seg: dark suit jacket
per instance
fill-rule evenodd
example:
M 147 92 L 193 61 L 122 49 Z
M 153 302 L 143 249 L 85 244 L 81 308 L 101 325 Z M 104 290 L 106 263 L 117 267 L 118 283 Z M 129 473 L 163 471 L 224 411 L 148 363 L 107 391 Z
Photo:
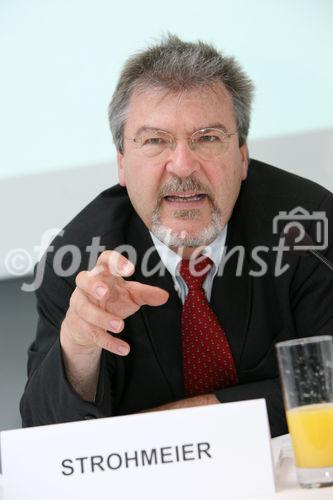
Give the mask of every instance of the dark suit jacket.
M 49 251 L 39 266 L 45 265 L 43 284 L 37 291 L 39 319 L 36 339 L 29 351 L 28 371 L 29 377 L 21 403 L 21 412 L 24 426 L 37 425 L 132 413 L 180 399 L 184 397 L 180 328 L 181 302 L 175 292 L 171 275 L 146 277 L 141 274 L 140 265 L 144 252 L 153 245 L 149 233 L 135 212 L 123 187 L 115 186 L 103 192 L 94 200 L 65 228 L 65 232 L 54 240 L 54 251 Z M 287 432 L 278 377 L 274 343 L 287 339 L 328 333 L 333 335 L 333 274 L 311 256 L 301 256 L 287 251 L 283 258 L 283 264 L 289 264 L 289 269 L 280 276 L 273 276 L 277 251 L 261 251 L 260 256 L 267 262 L 268 272 L 260 278 L 250 274 L 261 269 L 251 251 L 260 244 L 271 249 L 278 244 L 280 234 L 272 234 L 272 219 L 281 211 L 289 211 L 299 206 L 311 211 L 325 211 L 332 224 L 333 216 L 333 195 L 316 184 L 257 161 L 251 159 L 248 178 L 243 184 L 228 227 L 227 250 L 240 246 L 245 247 L 245 260 L 241 276 L 236 276 L 239 251 L 229 259 L 222 275 L 214 279 L 211 304 L 226 332 L 235 361 L 239 382 L 236 386 L 215 391 L 220 402 L 227 402 L 264 397 L 266 400 L 272 436 Z M 121 244 L 131 244 L 137 249 L 138 259 L 133 279 L 161 287 L 169 291 L 170 297 L 166 304 L 156 308 L 145 306 L 127 320 L 123 337 L 131 344 L 131 353 L 126 357 L 119 357 L 103 351 L 96 403 L 83 401 L 71 388 L 66 379 L 59 343 L 59 332 L 74 288 L 76 273 L 88 267 L 88 256 L 86 249 L 93 237 L 100 237 L 101 244 L 112 250 Z M 60 247 L 69 244 L 79 246 L 83 257 L 78 270 L 72 276 L 60 277 L 53 271 L 54 256 Z M 331 229 L 327 257 L 333 258 L 333 239 Z M 307 232 L 314 235 L 315 223 L 306 223 Z M 152 255 L 151 267 L 159 262 L 156 250 Z M 62 267 L 71 266 L 71 257 L 67 254 Z

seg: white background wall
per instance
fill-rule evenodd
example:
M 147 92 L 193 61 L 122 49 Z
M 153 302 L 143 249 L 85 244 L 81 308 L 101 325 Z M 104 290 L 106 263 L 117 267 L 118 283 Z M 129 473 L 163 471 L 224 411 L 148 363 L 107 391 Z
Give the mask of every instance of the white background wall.
M 0 0 L 0 55 L 1 65 L 0 94 L 0 215 L 1 219 L 0 278 L 11 275 L 4 262 L 15 247 L 28 251 L 27 264 L 18 266 L 18 274 L 28 273 L 37 255 L 35 249 L 46 230 L 62 226 L 99 191 L 116 181 L 114 161 L 115 154 L 107 121 L 106 109 L 124 60 L 132 53 L 170 31 L 188 40 L 200 38 L 212 42 L 225 53 L 235 55 L 254 80 L 257 88 L 250 138 L 251 152 L 255 155 L 320 182 L 328 187 L 333 188 L 333 171 L 330 166 L 333 119 L 331 54 L 333 46 L 333 2 L 329 0 L 231 0 L 191 0 L 160 2 L 149 0 L 118 2 L 110 0 Z
M 227 54 L 235 55 L 258 85 L 251 134 L 254 139 L 287 133 L 300 132 L 333 126 L 332 93 L 333 2 L 329 0 L 218 0 L 169 0 L 163 3 L 152 0 L 130 0 L 119 2 L 107 0 L 0 0 L 0 36 L 1 90 L 0 97 L 1 177 L 108 162 L 114 156 L 106 116 L 106 109 L 124 60 L 132 53 L 159 38 L 161 34 L 171 31 L 188 40 L 202 38 L 213 43 Z

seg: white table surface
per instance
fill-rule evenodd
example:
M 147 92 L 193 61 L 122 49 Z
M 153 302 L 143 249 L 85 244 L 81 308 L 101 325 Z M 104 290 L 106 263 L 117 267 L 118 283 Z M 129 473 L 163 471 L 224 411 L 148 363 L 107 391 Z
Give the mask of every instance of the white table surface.
M 308 489 L 300 488 L 297 483 L 296 472 L 293 459 L 289 435 L 285 435 L 272 439 L 272 451 L 276 480 L 276 493 L 268 497 L 248 497 L 239 500 L 329 500 L 333 500 L 333 486 L 324 488 Z M 0 474 L 0 500 L 6 500 L 2 485 L 2 477 Z M 220 500 L 230 500 L 224 498 L 222 495 Z M 23 500 L 25 499 L 16 499 Z
M 324 500 L 329 499 L 333 500 L 333 486 L 329 487 L 309 489 L 305 489 L 300 487 L 297 482 L 296 472 L 289 434 L 272 439 L 272 451 L 276 483 L 276 493 L 264 499 L 265 500 Z M 247 500 L 263 500 L 263 497 L 248 497 Z

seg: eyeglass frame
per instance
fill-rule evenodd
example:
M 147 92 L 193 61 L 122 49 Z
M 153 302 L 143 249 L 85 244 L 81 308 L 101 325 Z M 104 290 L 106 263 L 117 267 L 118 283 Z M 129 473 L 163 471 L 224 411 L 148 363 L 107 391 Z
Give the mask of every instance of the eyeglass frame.
M 196 144 L 192 139 L 194 135 L 201 132 L 202 133 L 208 131 L 217 131 L 223 134 L 228 138 L 231 136 L 238 134 L 238 129 L 234 132 L 227 132 L 221 128 L 215 127 L 205 127 L 195 131 L 189 136 L 186 139 L 191 151 L 195 151 L 195 146 L 193 149 L 193 145 Z M 170 149 L 173 150 L 175 149 L 178 138 L 174 136 L 170 133 L 161 129 L 150 128 L 148 126 L 146 130 L 151 130 L 157 133 L 161 132 L 169 136 L 173 140 L 168 143 L 171 147 Z M 138 145 L 140 149 L 143 147 L 142 140 L 141 142 L 136 138 L 131 138 L 125 136 L 124 139 L 128 140 Z M 154 156 L 151 156 L 151 158 L 156 157 L 163 153 L 167 148 Z M 217 157 L 224 153 L 222 151 Z M 227 140 L 225 143 L 229 143 Z

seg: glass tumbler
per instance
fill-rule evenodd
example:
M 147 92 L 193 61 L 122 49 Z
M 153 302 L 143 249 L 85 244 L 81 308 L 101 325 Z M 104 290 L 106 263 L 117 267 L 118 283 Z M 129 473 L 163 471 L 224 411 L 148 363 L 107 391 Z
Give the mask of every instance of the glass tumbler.
M 288 426 L 293 448 L 298 480 L 301 487 L 312 488 L 333 485 L 333 336 L 323 335 L 286 341 L 276 344 L 280 375 Z

